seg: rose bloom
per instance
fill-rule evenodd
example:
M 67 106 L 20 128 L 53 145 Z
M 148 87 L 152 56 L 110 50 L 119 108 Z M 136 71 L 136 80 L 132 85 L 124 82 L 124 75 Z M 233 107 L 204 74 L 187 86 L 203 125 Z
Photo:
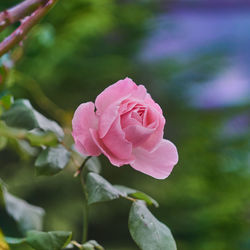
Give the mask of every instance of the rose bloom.
M 132 168 L 158 179 L 163 179 L 169 176 L 174 166 L 178 161 L 178 155 L 177 150 L 173 143 L 163 138 L 165 119 L 162 114 L 162 110 L 158 104 L 154 102 L 143 85 L 137 86 L 131 79 L 127 78 L 114 83 L 97 96 L 95 103 L 91 102 L 82 103 L 75 112 L 72 122 L 73 131 L 72 133 L 77 150 L 84 155 L 97 156 L 102 153 L 107 156 L 111 163 L 118 167 L 126 164 L 130 164 Z

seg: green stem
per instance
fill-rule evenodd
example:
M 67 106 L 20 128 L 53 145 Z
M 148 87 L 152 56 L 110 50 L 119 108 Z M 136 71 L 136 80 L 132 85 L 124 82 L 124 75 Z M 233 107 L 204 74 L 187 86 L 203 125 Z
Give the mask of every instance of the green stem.
M 77 173 L 81 174 L 80 175 L 80 179 L 83 191 L 84 196 L 83 207 L 83 225 L 82 244 L 86 242 L 87 241 L 88 233 L 88 194 L 86 190 L 86 187 L 84 179 L 84 166 L 88 160 L 89 158 L 90 160 L 91 156 L 88 156 L 84 161 L 79 169 Z
M 83 176 L 81 176 L 81 181 L 83 189 L 84 196 L 83 211 L 83 225 L 82 244 L 86 242 L 87 241 L 88 233 L 88 209 L 87 198 L 87 194 L 85 184 L 83 180 Z
M 29 143 L 33 146 L 40 146 L 42 145 L 47 146 L 56 145 L 58 142 L 57 138 L 55 134 L 51 132 L 48 132 L 44 134 L 38 135 L 40 134 L 33 134 L 30 132 L 24 129 L 13 128 L 6 125 L 5 123 L 1 122 L 0 123 L 0 136 L 3 136 L 8 138 L 25 140 L 29 141 Z
M 75 246 L 80 249 L 83 249 L 83 246 L 77 242 L 75 241 L 71 241 L 71 243 Z
M 6 126 L 2 121 L 0 124 L 0 135 L 5 137 L 12 138 L 21 139 L 25 139 L 27 135 L 28 132 L 27 131 L 23 129 L 19 129 L 13 128 Z
M 88 160 L 92 157 L 91 156 L 87 156 L 84 160 L 80 167 L 78 168 L 74 175 L 74 177 L 75 177 L 79 176 L 82 172 L 83 168 Z

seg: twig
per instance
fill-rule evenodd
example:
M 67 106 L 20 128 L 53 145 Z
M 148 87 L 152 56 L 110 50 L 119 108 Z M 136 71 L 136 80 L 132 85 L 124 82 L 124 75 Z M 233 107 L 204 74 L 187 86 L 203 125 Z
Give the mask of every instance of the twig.
M 57 144 L 58 142 L 57 138 L 55 134 L 51 132 L 48 132 L 44 134 L 38 135 L 40 134 L 33 134 L 29 131 L 24 129 L 15 128 L 7 126 L 5 123 L 1 122 L 0 125 L 0 136 L 16 139 L 25 140 L 29 141 L 31 145 L 36 146 L 44 145 L 45 146 L 49 146 Z
M 24 39 L 26 35 L 31 29 L 34 25 L 38 23 L 48 12 L 56 3 L 59 0 L 50 0 L 43 6 L 41 6 L 36 10 L 29 16 L 24 19 L 19 27 L 11 34 L 0 43 L 0 56 L 1 56 L 7 52 Z
M 88 194 L 86 189 L 86 185 L 85 184 L 83 171 L 81 172 L 80 173 L 80 179 L 83 191 L 84 196 L 83 207 L 83 223 L 82 240 L 82 244 L 83 244 L 87 241 L 88 235 Z
M 82 239 L 82 244 L 86 242 L 87 241 L 88 233 L 88 194 L 86 188 L 84 177 L 85 177 L 84 171 L 84 167 L 86 163 L 92 156 L 89 156 L 85 158 L 82 164 L 78 169 L 74 175 L 74 177 L 76 177 L 80 175 L 81 187 L 82 185 L 83 192 L 84 196 L 83 194 L 84 199 L 83 204 L 83 227 L 82 234 L 83 232 Z
M 129 200 L 133 202 L 136 202 L 138 200 L 133 198 L 132 197 L 126 196 L 120 196 L 123 198 Z
M 9 9 L 5 10 L 0 13 L 0 32 L 5 29 L 8 25 L 12 24 L 29 15 L 34 11 L 40 6 L 46 4 L 46 2 L 49 0 L 25 0 L 19 4 Z
M 87 156 L 84 160 L 80 167 L 78 168 L 74 175 L 74 177 L 76 177 L 80 175 L 86 163 L 91 157 L 92 156 Z
M 82 249 L 83 249 L 82 245 L 75 241 L 71 241 L 71 243 L 77 247 L 77 248 Z

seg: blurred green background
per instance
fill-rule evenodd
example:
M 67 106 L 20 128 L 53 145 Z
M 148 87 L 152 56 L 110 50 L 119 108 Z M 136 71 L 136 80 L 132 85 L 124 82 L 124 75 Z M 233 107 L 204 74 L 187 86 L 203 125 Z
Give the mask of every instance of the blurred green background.
M 103 168 L 102 173 L 112 184 L 123 184 L 146 192 L 160 202 L 160 208 L 151 210 L 159 219 L 170 227 L 180 250 L 250 250 L 250 65 L 250 35 L 249 31 L 250 19 L 250 5 L 244 1 L 160 1 L 140 0 L 136 1 L 124 0 L 117 1 L 107 0 L 59 0 L 55 7 L 43 21 L 32 30 L 24 44 L 23 49 L 16 49 L 16 56 L 20 58 L 10 72 L 10 91 L 16 98 L 29 98 L 31 102 L 40 112 L 57 121 L 66 128 L 70 129 L 70 122 L 74 111 L 80 103 L 94 100 L 97 95 L 107 86 L 128 76 L 138 84 L 144 84 L 153 97 L 161 106 L 166 117 L 165 137 L 176 144 L 179 152 L 180 161 L 168 179 L 159 181 L 135 171 L 128 166 L 117 168 L 111 165 L 105 158 L 101 157 Z M 23 152 L 18 154 L 9 147 L 0 152 L 0 176 L 7 184 L 10 192 L 36 205 L 43 207 L 46 212 L 44 230 L 73 230 L 76 239 L 81 238 L 82 212 L 82 195 L 79 180 L 72 178 L 73 173 L 70 168 L 53 177 L 36 177 L 34 173 L 34 159 Z M 109 250 L 138 250 L 128 233 L 127 224 L 130 202 L 117 200 L 103 204 L 92 206 L 90 216 L 90 239 L 95 239 Z M 18 1 L 2 0 L 0 4 L 0 10 L 14 5 Z M 1 35 L 1 39 L 15 27 L 13 25 Z M 1 59 L 9 61 L 7 57 Z

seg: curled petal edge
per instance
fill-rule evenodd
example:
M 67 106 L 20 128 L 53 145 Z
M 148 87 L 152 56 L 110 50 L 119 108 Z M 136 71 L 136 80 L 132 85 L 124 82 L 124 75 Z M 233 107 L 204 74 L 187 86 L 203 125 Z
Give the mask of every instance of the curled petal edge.
M 130 164 L 132 168 L 143 173 L 153 177 L 157 179 L 164 179 L 168 177 L 172 171 L 174 166 L 177 164 L 178 160 L 178 153 L 176 148 L 174 144 L 166 139 L 162 139 L 162 141 L 158 144 L 154 150 L 150 152 L 142 148 L 138 148 L 134 149 L 135 161 L 131 162 Z

